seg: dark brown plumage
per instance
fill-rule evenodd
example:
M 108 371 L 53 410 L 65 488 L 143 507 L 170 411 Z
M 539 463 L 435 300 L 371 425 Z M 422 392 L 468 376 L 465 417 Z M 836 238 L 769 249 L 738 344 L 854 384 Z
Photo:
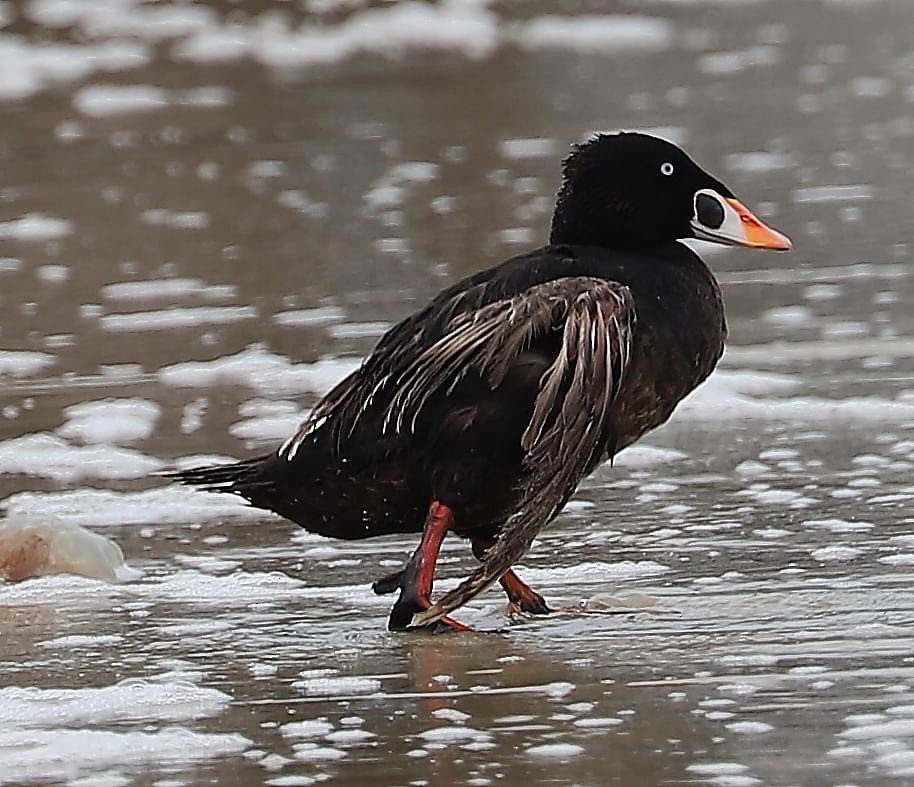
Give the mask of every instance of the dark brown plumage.
M 272 454 L 232 465 L 179 472 L 181 481 L 242 495 L 254 505 L 276 511 L 315 533 L 354 540 L 387 533 L 424 531 L 421 545 L 404 570 L 375 584 L 377 592 L 402 591 L 389 621 L 391 628 L 433 624 L 454 609 L 500 578 L 511 600 L 527 611 L 547 612 L 545 602 L 510 571 L 540 529 L 560 511 L 582 479 L 600 463 L 670 417 L 677 403 L 712 371 L 722 352 L 726 329 L 720 289 L 703 260 L 676 240 L 696 235 L 726 243 L 786 250 L 789 241 L 754 218 L 721 183 L 705 173 L 677 147 L 644 134 L 603 135 L 578 148 L 566 163 L 549 245 L 458 282 L 387 333 L 361 367 L 337 385 L 286 443 Z M 448 530 L 470 539 L 483 564 L 464 582 L 432 606 L 429 596 L 438 546 Z

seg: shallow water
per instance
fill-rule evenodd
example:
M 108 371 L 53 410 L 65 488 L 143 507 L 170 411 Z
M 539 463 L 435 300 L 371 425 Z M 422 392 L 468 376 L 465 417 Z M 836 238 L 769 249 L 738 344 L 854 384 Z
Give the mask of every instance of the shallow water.
M 0 587 L 0 784 L 141 785 L 518 784 L 884 785 L 914 781 L 914 486 L 914 325 L 909 162 L 914 158 L 914 12 L 906 0 L 595 3 L 565 8 L 452 0 L 433 6 L 328 2 L 185 5 L 36 0 L 0 3 L 0 502 L 10 516 L 60 517 L 115 539 L 144 578 L 116 586 L 60 575 Z M 796 243 L 790 256 L 712 249 L 707 255 L 724 286 L 732 338 L 721 368 L 661 429 L 591 477 L 517 570 L 558 607 L 603 606 L 603 613 L 509 620 L 499 593 L 487 592 L 458 616 L 482 631 L 457 637 L 392 636 L 383 629 L 390 600 L 372 595 L 369 581 L 400 566 L 416 539 L 394 538 L 351 544 L 327 541 L 224 498 L 166 486 L 149 473 L 204 456 L 248 456 L 285 438 L 320 394 L 356 365 L 385 329 L 451 281 L 545 240 L 560 159 L 570 142 L 613 127 L 652 129 L 677 141 Z M 449 587 L 474 565 L 464 543 L 446 542 L 438 585 Z

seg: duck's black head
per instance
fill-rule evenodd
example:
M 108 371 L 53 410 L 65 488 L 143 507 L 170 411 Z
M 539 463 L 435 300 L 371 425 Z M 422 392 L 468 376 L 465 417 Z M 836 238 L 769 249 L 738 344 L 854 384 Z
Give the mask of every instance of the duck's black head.
M 598 246 L 621 249 L 649 248 L 681 239 L 696 238 L 727 244 L 782 250 L 790 249 L 790 239 L 766 226 L 742 205 L 724 184 L 704 171 L 682 150 L 670 142 L 642 133 L 600 134 L 577 147 L 564 163 L 563 182 L 557 198 L 550 239 L 550 243 Z

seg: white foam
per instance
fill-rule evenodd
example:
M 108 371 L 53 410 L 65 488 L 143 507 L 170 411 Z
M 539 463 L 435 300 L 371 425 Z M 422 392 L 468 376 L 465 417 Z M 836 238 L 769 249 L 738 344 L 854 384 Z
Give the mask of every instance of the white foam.
M 556 154 L 558 147 L 556 139 L 538 137 L 536 138 L 515 138 L 502 140 L 498 146 L 499 152 L 502 157 L 513 160 L 517 160 L 541 158 L 551 158 Z
M 341 308 L 334 306 L 326 306 L 314 308 L 286 311 L 273 314 L 273 323 L 284 326 L 304 327 L 321 326 L 344 320 L 346 315 Z
M 598 729 L 619 726 L 624 723 L 622 719 L 615 717 L 587 717 L 575 721 L 574 726 L 584 729 Z
M 399 206 L 406 200 L 409 194 L 409 189 L 417 184 L 428 183 L 437 178 L 440 169 L 438 165 L 428 162 L 414 161 L 394 164 L 374 182 L 364 196 L 367 212 L 371 215 Z
M 841 737 L 853 740 L 879 740 L 903 737 L 914 737 L 914 718 L 902 718 L 884 722 L 863 723 L 845 730 L 839 733 Z
M 765 45 L 758 45 L 741 50 L 712 52 L 700 56 L 698 60 L 698 68 L 702 73 L 714 75 L 728 75 L 738 73 L 751 68 L 773 65 L 779 62 L 780 54 L 776 47 Z
M 64 265 L 55 265 L 49 264 L 39 266 L 35 271 L 37 278 L 44 283 L 51 284 L 61 284 L 68 280 L 70 276 L 70 268 Z
M 870 338 L 847 339 L 840 342 L 826 341 L 814 341 L 792 342 L 780 341 L 767 344 L 736 346 L 729 346 L 725 356 L 728 362 L 742 364 L 784 364 L 805 361 L 833 361 L 850 360 L 875 356 L 893 358 L 903 358 L 914 357 L 914 337 L 883 338 Z
M 51 518 L 37 519 L 19 516 L 7 518 L 0 523 L 0 575 L 15 580 L 51 574 L 73 574 L 111 582 L 125 582 L 140 578 L 141 573 L 125 566 L 123 552 L 113 541 L 73 523 Z
M 20 218 L 0 223 L 0 239 L 5 239 L 21 241 L 44 241 L 57 239 L 72 233 L 72 222 L 59 218 L 51 217 L 36 212 L 26 214 Z M 0 62 L 4 61 L 0 56 Z
M 762 313 L 762 318 L 766 321 L 779 325 L 792 326 L 808 325 L 815 321 L 814 315 L 811 309 L 800 305 L 771 308 Z
M 158 373 L 159 379 L 166 384 L 184 387 L 210 387 L 222 384 L 246 385 L 261 392 L 276 395 L 284 395 L 308 392 L 323 394 L 360 365 L 360 360 L 351 358 L 323 359 L 311 364 L 293 364 L 287 358 L 272 353 L 261 347 L 253 346 L 237 354 L 203 362 L 186 362 L 163 368 Z
M 155 425 L 161 413 L 161 407 L 152 401 L 141 399 L 109 399 L 100 401 L 89 401 L 68 407 L 63 411 L 68 421 L 56 431 L 58 435 L 68 439 L 75 439 L 84 443 L 104 443 L 108 444 L 127 443 L 147 439 L 154 433 Z
M 613 466 L 634 469 L 644 469 L 688 458 L 686 453 L 673 449 L 668 449 L 645 445 L 634 445 L 624 449 L 613 458 Z
M 883 556 L 878 559 L 879 562 L 887 565 L 900 566 L 914 566 L 914 554 L 910 553 L 901 553 L 899 554 Z
M 725 776 L 742 774 L 749 770 L 747 766 L 739 763 L 731 762 L 718 762 L 714 763 L 709 763 L 693 764 L 688 766 L 687 770 L 702 776 Z
M 446 720 L 456 724 L 461 724 L 471 717 L 471 715 L 450 707 L 449 707 L 435 709 L 431 714 L 433 717 Z
M 232 700 L 230 696 L 216 689 L 199 687 L 187 682 L 152 682 L 130 679 L 115 684 L 98 688 L 58 689 L 13 686 L 0 689 L 0 729 L 14 727 L 36 727 L 109 723 L 131 720 L 184 721 L 214 716 L 226 709 Z
M 0 35 L 0 63 L 4 64 L 0 72 L 0 100 L 12 100 L 23 99 L 49 86 L 83 79 L 98 71 L 123 71 L 143 65 L 150 59 L 150 49 L 145 45 L 130 41 L 108 41 L 96 44 L 38 43 L 14 35 Z
M 56 436 L 45 433 L 37 433 L 0 442 L 0 472 L 15 473 L 49 478 L 63 482 L 71 482 L 83 479 L 127 479 L 140 478 L 159 470 L 165 465 L 160 460 L 134 450 L 103 445 L 73 446 Z
M 570 759 L 583 753 L 585 749 L 581 746 L 576 744 L 562 743 L 554 743 L 550 744 L 541 744 L 528 747 L 524 752 L 530 756 L 540 758 Z
M 751 418 L 763 420 L 798 421 L 819 423 L 843 420 L 856 421 L 907 421 L 914 418 L 914 402 L 889 400 L 876 397 L 851 397 L 840 399 L 828 399 L 820 397 L 761 397 L 762 393 L 781 393 L 795 388 L 799 383 L 795 378 L 758 372 L 719 370 L 680 403 L 678 412 L 690 417 L 716 421 L 726 418 Z
M 153 208 L 145 210 L 141 213 L 141 220 L 145 223 L 152 226 L 166 226 L 181 229 L 203 229 L 209 226 L 209 215 L 203 211 L 177 211 L 166 208 Z M 233 291 L 237 288 L 227 288 Z
M 306 678 L 302 680 L 293 682 L 292 686 L 305 694 L 313 696 L 337 696 L 373 694 L 379 691 L 382 685 L 376 678 L 348 677 L 322 677 Z
M 283 439 L 296 430 L 308 412 L 300 408 L 293 402 L 285 401 L 256 400 L 240 406 L 239 411 L 246 419 L 231 425 L 228 431 L 235 437 L 246 440 L 270 440 Z
M 314 719 L 312 720 L 305 720 L 284 724 L 280 727 L 280 731 L 283 737 L 294 739 L 308 739 L 322 737 L 332 732 L 334 728 L 332 724 L 322 719 Z
M 32 376 L 55 364 L 57 360 L 56 356 L 43 352 L 0 350 L 0 377 L 9 376 L 18 378 Z
M 125 638 L 119 635 L 66 635 L 38 642 L 37 645 L 44 648 L 105 648 L 122 643 Z
M 638 15 L 592 15 L 568 16 L 544 15 L 514 26 L 510 33 L 510 38 L 522 47 L 539 51 L 548 48 L 559 48 L 610 54 L 635 50 L 644 51 L 662 50 L 672 46 L 674 28 L 668 20 Z
M 182 570 L 153 581 L 132 586 L 130 590 L 140 596 L 178 600 L 204 606 L 223 608 L 237 605 L 246 606 L 253 602 L 289 599 L 308 596 L 304 583 L 277 572 L 236 572 L 228 575 L 216 576 L 192 570 Z
M 251 745 L 251 741 L 239 734 L 200 733 L 181 728 L 168 728 L 153 732 L 119 732 L 87 729 L 23 730 L 0 731 L 0 771 L 4 780 L 14 785 L 39 780 L 64 781 L 85 770 L 95 771 L 112 767 L 140 766 L 148 763 L 158 768 L 238 754 Z
M 463 743 L 468 741 L 487 740 L 493 736 L 488 731 L 460 725 L 442 726 L 420 732 L 417 736 L 427 742 L 441 743 L 446 745 Z
M 876 194 L 873 186 L 864 184 L 856 185 L 825 185 L 795 189 L 792 194 L 792 198 L 795 203 L 813 203 L 820 204 L 824 203 L 869 201 L 875 198 Z
M 347 753 L 343 750 L 327 747 L 322 747 L 312 743 L 303 743 L 294 745 L 293 750 L 296 759 L 306 762 L 310 762 L 333 761 L 343 759 L 347 757 Z
M 210 26 L 175 45 L 172 52 L 176 57 L 201 62 L 225 61 L 249 56 L 269 66 L 283 68 L 332 64 L 360 53 L 372 53 L 394 58 L 410 50 L 447 50 L 458 51 L 469 57 L 484 57 L 494 50 L 498 42 L 495 16 L 479 4 L 446 0 L 435 6 L 417 2 L 404 2 L 389 6 L 358 11 L 338 25 L 305 26 L 297 30 L 289 29 L 288 24 L 274 17 L 248 25 L 237 23 L 216 27 Z
M 355 322 L 334 324 L 327 327 L 328 333 L 334 338 L 340 340 L 379 337 L 385 333 L 392 327 L 391 323 L 383 321 L 371 321 L 367 322 Z
M 728 154 L 725 158 L 725 164 L 729 169 L 739 172 L 750 174 L 758 174 L 792 168 L 796 164 L 793 155 L 766 151 L 757 151 Z
M 80 0 L 32 0 L 27 5 L 28 16 L 42 25 L 53 28 L 62 28 L 77 26 L 91 37 L 114 36 L 136 37 L 153 41 L 189 34 L 197 30 L 204 29 L 218 23 L 218 14 L 214 9 L 192 5 L 155 5 L 117 0 L 107 2 L 87 3 Z
M 101 294 L 105 299 L 134 301 L 139 300 L 148 300 L 171 299 L 195 295 L 206 295 L 209 289 L 202 280 L 191 278 L 173 278 L 169 279 L 129 281 L 108 284 L 101 288 Z M 217 287 L 217 292 L 220 296 L 224 294 L 235 294 L 235 287 Z
M 259 310 L 252 306 L 237 306 L 207 307 L 198 307 L 176 307 L 160 310 L 106 315 L 99 318 L 99 322 L 103 330 L 114 332 L 139 332 L 169 330 L 207 325 L 219 325 L 235 323 L 256 318 Z
M 176 524 L 214 522 L 229 520 L 262 520 L 274 515 L 251 507 L 234 495 L 218 495 L 173 484 L 165 487 L 135 492 L 123 492 L 85 488 L 60 492 L 21 492 L 13 495 L 2 502 L 8 516 L 55 517 L 94 527 L 145 524 Z
M 166 107 L 169 102 L 168 92 L 161 88 L 148 85 L 111 85 L 93 84 L 82 88 L 74 93 L 73 102 L 75 108 L 84 114 L 94 117 L 106 117 L 118 114 L 149 111 Z
M 377 734 L 361 729 L 346 729 L 333 732 L 325 736 L 325 740 L 335 745 L 350 746 L 365 744 L 372 742 L 377 738 Z
M 727 729 L 736 733 L 749 735 L 765 733 L 774 729 L 773 725 L 764 722 L 752 721 L 742 721 L 740 722 L 734 722 L 726 725 Z
M 613 563 L 599 562 L 589 562 L 561 568 L 541 568 L 525 567 L 521 569 L 524 579 L 534 584 L 596 584 L 656 576 L 671 571 L 669 567 L 651 560 L 631 561 L 626 560 Z
M 850 521 L 837 518 L 824 518 L 820 519 L 805 520 L 802 524 L 805 527 L 820 527 L 837 533 L 863 531 L 870 530 L 875 527 L 874 523 L 863 521 Z

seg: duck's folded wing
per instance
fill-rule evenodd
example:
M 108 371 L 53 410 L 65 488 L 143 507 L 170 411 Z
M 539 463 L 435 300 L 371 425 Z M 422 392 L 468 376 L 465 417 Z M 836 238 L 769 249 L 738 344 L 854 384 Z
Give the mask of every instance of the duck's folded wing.
M 522 437 L 525 469 L 518 490 L 520 503 L 482 565 L 461 584 L 428 609 L 414 616 L 412 626 L 426 625 L 455 610 L 499 579 L 527 550 L 540 529 L 559 511 L 598 456 L 604 442 L 608 415 L 630 360 L 635 313 L 630 291 L 622 284 L 577 276 L 555 280 L 533 287 L 514 297 L 457 317 L 446 335 L 414 357 L 401 373 L 398 388 L 386 411 L 385 428 L 398 431 L 411 428 L 425 401 L 434 393 L 456 384 L 470 369 L 484 376 L 494 389 L 503 380 L 514 358 L 538 335 L 550 330 L 563 332 L 559 353 L 542 377 L 531 419 Z

